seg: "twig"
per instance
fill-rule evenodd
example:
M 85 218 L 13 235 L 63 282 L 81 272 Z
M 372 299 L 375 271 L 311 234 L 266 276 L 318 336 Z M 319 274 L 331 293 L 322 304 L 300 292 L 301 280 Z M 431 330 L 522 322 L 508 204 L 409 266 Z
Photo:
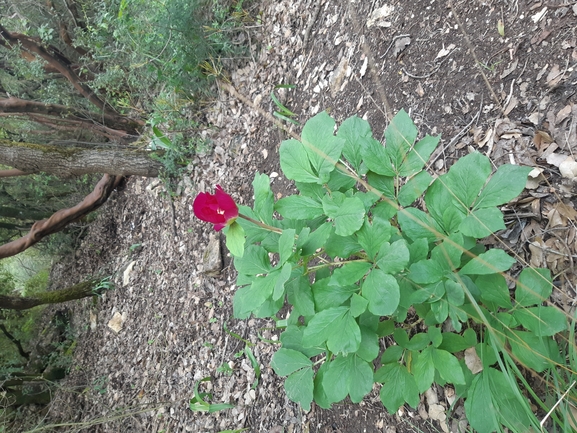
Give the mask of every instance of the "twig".
M 431 158 L 429 165 L 432 166 L 442 153 L 443 155 L 446 150 L 464 135 L 464 134 L 479 117 L 482 110 L 483 100 L 481 99 L 480 107 L 479 110 L 476 114 L 467 125 L 463 128 L 451 139 L 447 145 L 446 145 L 438 152 Z
M 316 5 L 314 10 L 310 18 L 305 31 L 303 42 L 303 51 L 306 50 L 312 28 L 318 17 L 323 1 L 321 0 L 316 0 Z
M 540 423 L 541 431 L 543 431 L 543 426 L 546 421 L 551 414 L 561 402 L 569 392 L 576 382 L 574 380 L 572 383 L 562 396 L 559 399 L 546 415 Z
M 408 34 L 404 34 L 402 35 L 398 35 L 393 38 L 389 46 L 385 52 L 380 58 L 384 58 L 392 47 L 395 41 L 398 39 L 405 37 L 409 37 L 412 35 Z M 384 63 L 383 64 L 384 66 Z
M 500 109 L 503 114 L 504 110 L 488 79 L 483 70 L 480 62 L 476 54 L 474 47 L 471 42 L 469 37 L 457 13 L 452 0 L 449 0 L 449 4 L 454 16 L 458 26 L 461 31 L 463 35 L 468 48 L 475 61 L 475 63 L 480 72 L 487 87 L 493 99 L 497 105 Z

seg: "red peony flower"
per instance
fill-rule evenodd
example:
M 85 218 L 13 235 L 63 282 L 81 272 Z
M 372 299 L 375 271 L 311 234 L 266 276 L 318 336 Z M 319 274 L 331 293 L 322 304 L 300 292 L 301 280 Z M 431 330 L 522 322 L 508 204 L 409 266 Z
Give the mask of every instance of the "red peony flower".
M 217 185 L 215 190 L 215 194 L 201 193 L 196 197 L 193 203 L 193 211 L 197 218 L 207 222 L 213 223 L 216 231 L 220 231 L 221 229 L 235 221 L 238 216 L 238 208 L 231 196 L 224 192 L 221 186 Z

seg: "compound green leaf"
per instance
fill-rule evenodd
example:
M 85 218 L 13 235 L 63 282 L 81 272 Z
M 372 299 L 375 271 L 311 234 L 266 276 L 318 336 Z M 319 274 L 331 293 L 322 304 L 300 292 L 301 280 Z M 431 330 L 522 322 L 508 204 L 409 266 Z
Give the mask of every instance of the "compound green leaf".
M 302 343 L 302 339 L 304 327 L 293 325 L 289 325 L 280 336 L 280 340 L 282 344 L 282 348 L 295 350 L 303 354 L 307 357 L 313 357 L 321 353 L 325 350 L 323 347 L 311 347 L 305 348 Z
M 441 234 L 442 230 L 433 218 L 421 210 L 414 208 L 406 208 L 398 211 L 398 221 L 402 231 L 406 237 L 413 241 L 423 238 L 427 239 L 429 241 L 433 241 L 437 239 L 437 233 Z
M 326 242 L 331 233 L 332 229 L 332 223 L 325 223 L 315 230 L 314 232 L 310 234 L 308 238 L 304 243 L 302 247 L 302 255 L 310 255 L 314 253 L 317 249 L 322 247 Z
M 303 334 L 303 345 L 306 347 L 317 346 L 326 342 L 329 349 L 334 353 L 349 353 L 356 352 L 359 347 L 361 339 L 361 335 L 359 327 L 354 318 L 351 316 L 349 307 L 343 307 L 330 308 L 322 311 L 315 315 L 308 324 Z
M 520 306 L 528 306 L 540 304 L 546 300 L 551 296 L 553 285 L 549 270 L 544 268 L 525 268 L 519 276 L 515 292 L 515 299 Z
M 272 356 L 271 365 L 277 375 L 282 376 L 287 376 L 300 369 L 310 367 L 312 366 L 312 361 L 302 353 L 295 350 L 285 348 L 281 348 Z
M 440 136 L 434 137 L 428 135 L 416 143 L 412 150 L 408 154 L 399 171 L 400 176 L 411 176 L 421 171 L 430 157 L 430 156 L 437 146 L 440 140 Z
M 393 414 L 406 402 L 415 409 L 419 403 L 419 392 L 414 378 L 407 370 L 405 366 L 397 363 L 393 363 L 385 365 L 375 373 L 375 381 L 383 383 L 380 393 L 381 401 L 388 411 Z
M 403 206 L 408 206 L 411 204 L 425 192 L 432 181 L 432 177 L 427 171 L 422 171 L 410 179 L 406 184 L 402 186 L 399 193 L 398 198 L 399 203 Z
M 380 142 L 371 137 L 360 139 L 364 142 L 361 148 L 361 152 L 364 162 L 369 169 L 376 174 L 391 177 L 395 176 L 396 174 L 391 164 L 391 160 L 387 151 Z
M 314 380 L 314 400 L 321 408 L 326 409 L 330 409 L 332 401 L 327 396 L 323 386 L 324 378 L 325 373 L 327 372 L 330 364 L 330 362 L 324 362 L 317 371 Z
M 245 238 L 245 234 L 244 230 L 240 224 L 235 221 L 231 224 L 225 227 L 223 231 L 226 237 L 226 245 L 232 255 L 236 258 L 241 258 L 244 254 Z
M 567 329 L 567 319 L 564 313 L 556 307 L 550 306 L 539 306 L 537 307 L 527 308 L 516 310 L 513 314 L 516 319 L 528 330 L 533 332 L 537 336 L 552 336 Z
M 369 123 L 365 120 L 356 116 L 351 116 L 342 123 L 337 132 L 337 137 L 346 140 L 343 149 L 343 155 L 346 159 L 353 167 L 355 171 L 359 172 L 362 160 L 362 150 L 364 145 L 366 145 L 366 140 L 362 140 L 358 138 L 372 138 L 372 131 Z
M 276 301 L 283 297 L 285 293 L 285 284 L 291 276 L 292 268 L 291 263 L 285 263 L 280 270 L 275 285 L 272 296 L 272 301 Z
M 280 162 L 283 172 L 288 179 L 306 183 L 317 183 L 322 184 L 310 163 L 308 155 L 302 143 L 296 140 L 293 139 L 282 142 L 279 150 Z
M 362 286 L 362 294 L 369 302 L 368 308 L 370 312 L 378 316 L 383 316 L 392 315 L 396 310 L 399 304 L 400 298 L 400 290 L 396 279 L 392 276 L 379 269 L 373 269 L 366 278 Z
M 351 235 L 361 228 L 364 222 L 365 212 L 365 208 L 363 202 L 357 197 L 347 197 L 343 194 L 339 192 L 333 192 L 332 196 L 327 195 L 323 200 L 323 207 L 326 214 L 334 220 L 336 234 L 340 236 L 347 236 Z
M 354 355 L 347 356 L 339 356 L 331 362 L 324 376 L 323 387 L 329 399 L 333 401 L 341 401 L 348 393 L 353 403 L 358 403 L 372 390 L 373 382 L 373 371 L 369 363 Z
M 261 174 L 257 173 L 252 183 L 254 191 L 254 211 L 262 221 L 268 224 L 272 224 L 272 217 L 274 205 L 274 196 L 270 187 L 270 178 L 265 174 Z
M 474 205 L 475 209 L 485 208 L 500 205 L 508 202 L 516 197 L 522 192 L 525 187 L 528 175 L 532 168 L 509 164 L 505 164 L 498 168 L 482 191 Z
M 396 200 L 395 183 L 395 178 L 391 175 L 387 176 L 381 175 L 371 171 L 367 172 L 367 180 L 368 184 L 380 192 L 383 196 L 388 198 L 392 200 Z
M 344 139 L 338 138 L 333 135 L 335 121 L 326 112 L 322 112 L 308 120 L 302 130 L 301 139 L 311 165 L 318 175 L 318 183 L 322 184 L 327 183 L 334 168 L 340 157 L 345 143 Z
M 446 273 L 449 273 L 460 267 L 462 254 L 464 249 L 464 242 L 463 235 L 459 233 L 452 233 L 449 237 L 444 239 L 443 242 L 436 246 L 431 252 L 431 260 L 435 261 Z
M 520 331 L 516 330 L 512 330 L 508 332 L 508 341 L 510 345 L 513 356 L 517 361 L 529 368 L 538 372 L 542 372 L 554 366 L 553 362 L 557 360 L 558 355 L 553 355 L 559 353 L 555 341 L 550 338 L 540 337 L 531 332 Z
M 268 255 L 265 249 L 260 246 L 254 245 L 249 245 L 245 250 L 243 256 L 235 259 L 234 262 L 235 267 L 240 274 L 251 275 L 255 275 L 267 273 L 272 269 Z
M 465 384 L 465 378 L 460 364 L 459 363 L 458 359 L 447 351 L 439 349 L 433 349 L 432 354 L 433 363 L 436 369 L 444 380 L 450 383 L 458 385 L 461 384 Z
M 400 110 L 393 118 L 385 131 L 386 149 L 389 155 L 395 171 L 400 171 L 401 167 L 405 161 L 407 155 L 417 136 L 418 131 L 413 122 L 404 110 Z
M 313 399 L 313 388 L 314 390 L 313 380 L 314 374 L 312 368 L 304 368 L 293 373 L 286 378 L 284 386 L 287 396 L 290 400 L 301 404 L 302 408 L 307 411 L 310 410 L 311 403 Z
M 459 273 L 465 275 L 477 275 L 492 274 L 508 270 L 515 262 L 515 259 L 506 254 L 502 249 L 491 249 L 484 253 L 480 254 L 472 259 L 461 269 Z
M 491 173 L 491 164 L 489 159 L 485 156 L 477 152 L 473 152 L 458 160 L 450 169 L 446 177 L 442 176 L 442 181 L 452 197 L 452 201 L 465 210 L 467 210 L 473 205 Z
M 360 326 L 361 334 L 361 343 L 359 348 L 356 354 L 361 358 L 368 362 L 372 362 L 379 354 L 380 348 L 377 334 L 372 330 L 364 326 Z
M 483 371 L 474 378 L 468 393 L 468 397 L 465 402 L 465 409 L 467 418 L 476 432 L 483 433 L 491 433 L 500 429 L 500 425 L 497 419 L 497 415 L 500 411 L 494 404 L 488 378 Z
M 294 306 L 295 310 L 299 315 L 306 316 L 312 316 L 315 312 L 315 307 L 314 300 L 308 277 L 301 275 L 295 275 L 296 271 L 293 271 L 293 273 L 285 285 L 287 293 L 288 302 Z
M 433 363 L 433 358 L 432 353 L 434 347 L 430 346 L 420 352 L 416 351 L 413 354 L 412 372 L 419 392 L 422 393 L 429 389 L 433 382 L 435 374 L 435 367 Z
M 358 282 L 359 280 L 363 278 L 367 271 L 371 268 L 372 264 L 368 262 L 354 262 L 350 263 L 347 263 L 340 267 L 335 269 L 330 279 L 329 286 L 348 286 Z
M 358 293 L 353 293 L 351 300 L 350 307 L 351 315 L 356 318 L 366 311 L 368 305 L 368 301 L 363 297 L 357 294 Z
M 325 310 L 332 307 L 337 307 L 341 305 L 352 296 L 353 293 L 358 292 L 358 286 L 353 285 L 347 286 L 333 286 L 329 285 L 330 281 L 330 278 L 325 278 L 315 282 L 312 286 L 312 290 L 315 304 L 317 311 Z
M 390 244 L 387 242 L 382 243 L 382 244 L 377 257 L 377 266 L 384 272 L 388 274 L 396 274 L 405 269 L 409 262 L 410 256 L 406 241 L 403 238 Z
M 250 313 L 256 311 L 268 299 L 272 296 L 276 284 L 279 278 L 280 271 L 274 271 L 267 275 L 260 277 L 254 277 L 250 286 L 243 287 L 237 290 L 233 299 L 233 305 L 234 317 L 242 319 L 250 317 Z
M 323 207 L 321 203 L 312 198 L 299 195 L 292 195 L 278 200 L 274 207 L 276 211 L 285 218 L 295 219 L 299 220 L 306 219 L 313 219 L 323 215 Z
M 489 208 L 484 208 L 473 211 L 471 215 L 462 220 L 459 226 L 459 231 L 465 235 L 478 239 L 486 237 L 497 231 L 505 228 L 505 226 L 502 212 L 497 207 L 491 207 Z
M 438 282 L 445 276 L 445 270 L 439 265 L 437 261 L 426 259 L 412 264 L 409 269 L 408 278 L 418 284 L 430 284 Z
M 279 239 L 279 264 L 284 264 L 289 258 L 292 255 L 295 242 L 295 229 L 285 229 Z
M 509 309 L 512 306 L 511 301 L 511 296 L 505 278 L 499 274 L 490 274 L 488 275 L 481 275 L 475 279 L 475 283 L 481 293 L 481 297 L 486 301 L 494 303 L 500 307 Z
M 374 259 L 375 256 L 382 244 L 390 239 L 392 229 L 391 225 L 388 221 L 378 217 L 374 217 L 371 223 L 366 217 L 364 223 L 360 230 L 357 233 L 358 241 L 368 255 L 370 259 Z

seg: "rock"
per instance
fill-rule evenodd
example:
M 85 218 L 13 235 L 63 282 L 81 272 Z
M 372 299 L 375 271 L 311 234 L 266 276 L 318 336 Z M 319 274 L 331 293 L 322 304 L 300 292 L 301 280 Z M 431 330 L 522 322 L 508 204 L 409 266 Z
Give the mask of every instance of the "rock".
M 220 243 L 220 237 L 212 233 L 209 238 L 209 242 L 207 247 L 203 255 L 203 274 L 210 276 L 217 276 L 221 271 L 223 266 L 222 261 L 222 257 Z

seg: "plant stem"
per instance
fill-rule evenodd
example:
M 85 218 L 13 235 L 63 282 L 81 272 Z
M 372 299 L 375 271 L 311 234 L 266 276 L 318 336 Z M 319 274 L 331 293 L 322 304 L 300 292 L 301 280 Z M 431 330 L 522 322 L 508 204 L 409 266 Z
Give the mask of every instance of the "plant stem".
M 331 266 L 338 266 L 350 263 L 359 262 L 369 262 L 369 260 L 363 259 L 355 259 L 353 260 L 349 260 L 338 262 L 328 262 L 321 265 L 314 266 L 310 267 L 307 269 L 307 273 L 311 271 L 316 271 L 316 270 Z
M 244 215 L 239 213 L 239 217 L 247 220 L 267 230 L 280 234 L 284 233 L 281 229 L 271 226 Z

